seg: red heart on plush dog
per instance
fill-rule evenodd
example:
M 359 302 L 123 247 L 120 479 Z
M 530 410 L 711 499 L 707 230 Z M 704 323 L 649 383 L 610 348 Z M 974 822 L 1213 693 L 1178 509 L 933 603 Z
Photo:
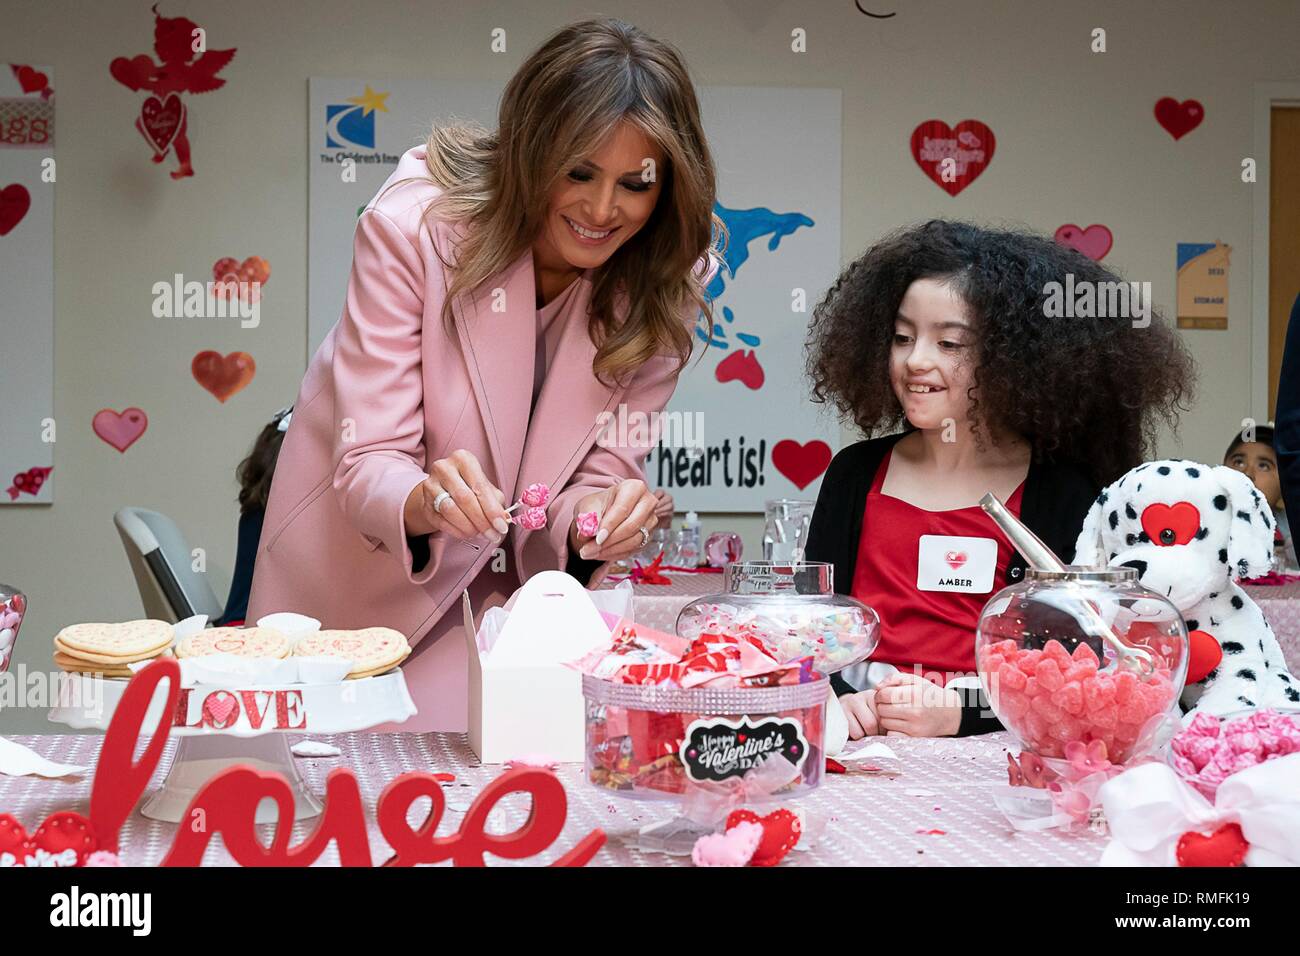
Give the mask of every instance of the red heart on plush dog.
M 1160 503 L 1154 503 L 1143 509 L 1141 516 L 1141 526 L 1153 544 L 1160 546 L 1184 545 L 1190 542 L 1200 528 L 1199 510 L 1189 502 L 1181 501 L 1171 506 Z M 1175 541 L 1169 542 L 1162 539 L 1161 532 L 1170 529 L 1174 534 Z
M 1189 832 L 1180 837 L 1176 849 L 1176 859 L 1179 867 L 1234 867 L 1243 865 L 1249 846 L 1238 823 L 1230 823 L 1220 827 L 1208 836 L 1195 832 Z
M 16 818 L 9 814 L 0 814 L 0 856 L 11 854 L 19 864 L 41 851 L 57 858 L 67 851 L 72 851 L 76 863 L 55 863 L 62 866 L 83 866 L 86 858 L 98 848 L 98 842 L 88 818 L 74 812 L 64 811 L 51 814 L 30 836 Z
M 776 866 L 797 843 L 801 834 L 802 826 L 797 816 L 783 807 L 761 818 L 748 808 L 734 811 L 727 817 L 725 830 L 730 830 L 741 822 L 759 823 L 763 830 L 763 837 L 748 865 L 753 866 Z
M 1223 654 L 1221 644 L 1210 634 L 1200 629 L 1189 632 L 1189 642 L 1188 667 L 1185 683 L 1190 685 L 1201 681 L 1220 664 Z

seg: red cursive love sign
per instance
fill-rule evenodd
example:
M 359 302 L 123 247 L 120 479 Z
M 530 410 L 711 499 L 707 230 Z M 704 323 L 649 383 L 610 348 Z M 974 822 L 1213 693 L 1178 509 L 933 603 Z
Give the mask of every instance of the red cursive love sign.
M 343 866 L 372 866 L 363 805 L 355 776 L 346 768 L 335 769 L 326 779 L 325 810 L 314 831 L 298 845 L 290 844 L 294 806 L 291 788 L 284 777 L 237 764 L 215 775 L 195 794 L 162 866 L 198 866 L 211 838 L 219 832 L 230 855 L 243 866 L 306 866 L 316 861 L 329 843 L 334 840 Z M 443 838 L 435 835 L 446 804 L 436 775 L 418 772 L 397 776 L 380 795 L 376 815 L 382 835 L 396 853 L 384 865 L 402 866 L 451 860 L 457 866 L 483 866 L 486 852 L 505 859 L 524 859 L 546 850 L 561 834 L 567 814 L 567 798 L 561 782 L 549 771 L 523 767 L 501 775 L 480 792 L 457 831 Z M 181 696 L 179 664 L 173 659 L 160 659 L 133 677 L 119 703 L 105 737 L 91 793 L 89 818 L 101 849 L 117 852 L 120 827 L 140 799 L 161 757 Z M 486 822 L 494 806 L 511 793 L 529 793 L 533 809 L 522 827 L 506 835 L 487 832 Z M 605 843 L 605 833 L 596 828 L 551 866 L 584 866 Z M 166 703 L 139 762 L 132 759 L 155 689 L 166 680 Z M 260 801 L 270 798 L 279 807 L 279 821 L 269 847 L 258 839 L 254 816 Z M 407 821 L 412 802 L 429 797 L 432 806 L 423 823 L 414 830 Z M 205 825 L 196 829 L 191 822 L 202 819 Z

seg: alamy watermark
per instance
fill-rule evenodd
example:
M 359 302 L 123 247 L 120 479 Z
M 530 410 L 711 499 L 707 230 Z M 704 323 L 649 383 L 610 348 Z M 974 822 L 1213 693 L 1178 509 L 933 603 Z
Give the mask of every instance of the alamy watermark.
M 1118 317 L 1132 319 L 1133 328 L 1147 328 L 1151 322 L 1153 296 L 1150 282 L 1105 281 L 1097 282 L 1086 280 L 1076 282 L 1073 273 L 1067 273 L 1065 284 L 1055 281 L 1044 284 L 1043 312 L 1047 318 L 1099 318 Z
M 619 404 L 617 412 L 603 411 L 597 418 L 598 435 L 595 442 L 599 447 L 616 448 L 643 447 L 648 449 L 662 443 L 666 447 L 678 447 L 692 449 L 704 449 L 704 413 L 676 411 L 650 413 L 628 409 L 625 404 Z

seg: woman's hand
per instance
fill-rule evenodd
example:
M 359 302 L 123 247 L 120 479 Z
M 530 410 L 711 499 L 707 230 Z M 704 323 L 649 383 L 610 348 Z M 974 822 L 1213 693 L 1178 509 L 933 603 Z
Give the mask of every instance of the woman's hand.
M 956 690 L 946 689 L 918 675 L 901 673 L 889 678 L 876 688 L 875 709 L 882 731 L 888 735 L 902 735 L 920 737 L 954 736 L 961 725 L 962 697 Z
M 622 559 L 638 552 L 644 547 L 649 533 L 656 527 L 655 508 L 658 500 L 640 479 L 626 479 L 605 490 L 586 496 L 576 504 L 569 534 L 570 545 L 585 560 L 611 561 Z M 578 530 L 576 520 L 579 514 L 596 511 L 600 517 L 599 527 L 594 537 L 583 536 Z
M 868 690 L 838 697 L 840 705 L 844 712 L 849 728 L 849 738 L 855 740 L 867 736 L 879 734 L 880 729 L 875 708 L 876 689 Z
M 662 489 L 656 489 L 653 494 L 656 499 L 655 514 L 656 518 L 662 523 L 666 519 L 670 521 L 675 511 L 675 502 L 671 495 Z
M 415 536 L 436 532 L 444 532 L 459 539 L 468 539 L 481 535 L 505 535 L 509 530 L 509 516 L 505 510 L 506 495 L 489 482 L 475 456 L 464 449 L 458 449 L 446 458 L 434 461 L 429 471 L 429 478 L 412 490 L 405 504 L 404 517 L 407 535 Z M 435 509 L 435 504 L 444 492 L 450 495 Z

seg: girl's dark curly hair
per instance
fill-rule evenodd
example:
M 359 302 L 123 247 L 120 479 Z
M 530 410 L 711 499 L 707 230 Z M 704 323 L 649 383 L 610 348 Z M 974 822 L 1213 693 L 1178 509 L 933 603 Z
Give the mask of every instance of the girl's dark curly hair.
M 905 418 L 889 381 L 889 359 L 899 304 L 911 283 L 926 278 L 948 281 L 967 303 L 976 338 L 970 417 L 977 438 L 989 423 L 1028 438 L 1037 460 L 1069 460 L 1090 472 L 1094 480 L 1106 485 L 1143 460 L 1154 445 L 1159 420 L 1174 428 L 1193 391 L 1194 362 L 1178 336 L 1153 308 L 1149 326 L 1135 328 L 1131 317 L 1057 318 L 1047 316 L 1048 282 L 1063 284 L 1072 272 L 1075 284 L 1121 282 L 1119 276 L 1082 254 L 1034 233 L 988 229 L 964 222 L 934 220 L 890 234 L 845 269 L 815 309 L 807 345 L 807 369 L 815 400 L 830 403 L 868 435 L 898 428 Z

